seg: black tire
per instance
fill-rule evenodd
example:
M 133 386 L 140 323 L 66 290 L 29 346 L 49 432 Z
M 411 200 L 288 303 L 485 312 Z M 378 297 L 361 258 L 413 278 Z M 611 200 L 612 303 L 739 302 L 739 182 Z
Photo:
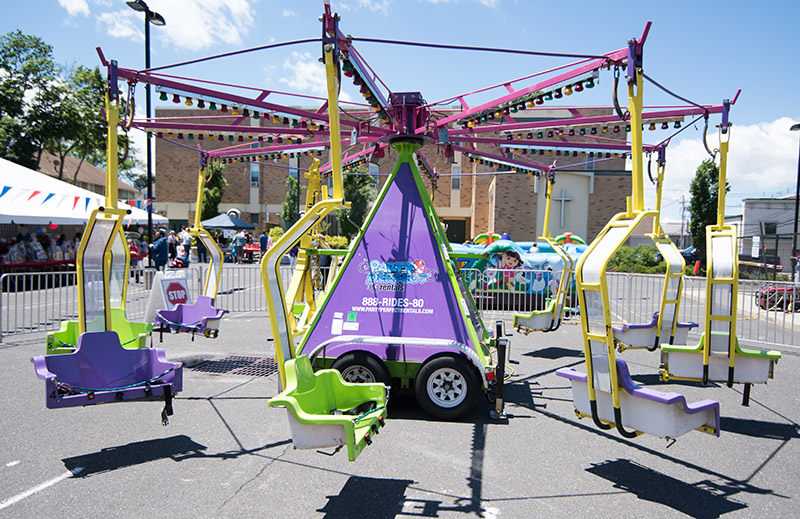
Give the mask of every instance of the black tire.
M 340 371 L 345 382 L 358 383 L 381 383 L 385 385 L 390 385 L 390 376 L 386 367 L 380 360 L 373 356 L 364 352 L 358 351 L 353 351 L 340 356 L 333 363 L 332 368 Z
M 458 356 L 442 356 L 429 361 L 420 368 L 415 379 L 415 395 L 420 406 L 429 414 L 437 419 L 448 420 L 454 420 L 462 417 L 470 412 L 478 399 L 479 389 L 479 382 L 476 374 L 470 363 L 465 358 Z

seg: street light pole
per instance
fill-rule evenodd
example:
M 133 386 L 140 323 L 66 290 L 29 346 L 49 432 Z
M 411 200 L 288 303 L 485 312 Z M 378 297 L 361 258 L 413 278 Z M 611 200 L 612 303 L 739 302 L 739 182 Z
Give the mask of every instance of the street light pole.
M 126 2 L 129 7 L 136 11 L 145 13 L 144 21 L 145 25 L 145 69 L 151 68 L 150 57 L 150 24 L 164 26 L 166 22 L 163 17 L 158 13 L 151 11 L 143 0 L 131 0 Z M 152 217 L 153 205 L 152 147 L 152 135 L 148 131 L 146 134 L 146 166 L 147 188 L 147 209 L 148 215 L 147 232 L 148 236 L 147 241 L 149 245 L 153 243 L 153 221 Z M 151 87 L 148 81 L 145 87 L 146 93 L 146 116 L 149 123 L 152 117 L 151 94 Z M 153 266 L 152 257 L 149 260 L 149 267 Z
M 792 253 L 793 257 L 796 257 L 797 249 L 798 220 L 798 216 L 800 211 L 800 152 L 799 150 L 798 159 L 798 166 L 796 188 L 794 219 L 793 239 L 792 244 Z M 796 277 L 797 267 L 798 266 L 794 265 L 792 276 L 792 281 L 797 281 Z M 796 131 L 800 130 L 800 123 L 793 125 L 790 129 L 790 131 Z

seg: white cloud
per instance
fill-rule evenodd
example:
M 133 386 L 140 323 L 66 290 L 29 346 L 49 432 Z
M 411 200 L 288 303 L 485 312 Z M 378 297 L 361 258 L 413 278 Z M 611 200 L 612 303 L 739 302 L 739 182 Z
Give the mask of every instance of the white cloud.
M 746 126 L 733 126 L 729 145 L 727 179 L 731 189 L 726 198 L 726 214 L 739 214 L 737 207 L 742 198 L 770 196 L 790 186 L 795 186 L 797 179 L 799 133 L 788 131 L 795 121 L 786 116 L 773 121 Z M 667 149 L 667 159 L 662 206 L 669 215 L 679 217 L 680 203 L 675 203 L 683 195 L 689 200 L 689 185 L 702 161 L 710 157 L 702 144 L 702 137 L 693 137 L 674 142 Z M 712 150 L 719 147 L 718 129 L 709 128 L 707 142 Z M 645 186 L 648 207 L 653 207 L 654 191 L 647 180 Z
M 390 4 L 389 0 L 358 0 L 358 6 L 362 8 L 367 8 L 374 12 L 381 12 L 385 15 L 388 15 L 389 8 Z
M 143 24 L 143 16 L 131 9 L 112 12 L 104 12 L 97 16 L 98 23 L 105 28 L 107 34 L 115 38 L 128 39 L 136 41 L 144 41 Z
M 291 92 L 296 93 L 308 94 L 323 97 L 327 97 L 327 87 L 325 70 L 322 64 L 308 52 L 302 53 L 296 52 L 292 52 L 290 57 L 285 59 L 283 65 L 283 69 L 288 71 L 289 75 L 279 80 L 281 83 L 286 84 Z M 340 95 L 340 101 L 352 101 L 351 97 L 343 91 Z
M 296 15 L 296 13 L 290 10 L 286 9 L 282 12 L 283 17 L 297 16 Z
M 71 17 L 78 15 L 89 16 L 90 13 L 88 4 L 86 0 L 57 0 L 60 6 L 67 10 L 68 15 Z
M 242 45 L 242 38 L 254 24 L 255 14 L 251 5 L 254 0 L 185 0 L 178 2 L 163 0 L 153 0 L 148 3 L 150 9 L 162 15 L 166 21 L 166 26 L 158 28 L 159 40 L 170 46 L 194 51 L 210 47 L 218 43 Z M 118 11 L 101 13 L 97 18 L 100 24 L 105 26 L 108 34 L 113 37 L 143 40 L 143 15 L 130 9 Z M 94 0 L 101 3 L 107 0 Z

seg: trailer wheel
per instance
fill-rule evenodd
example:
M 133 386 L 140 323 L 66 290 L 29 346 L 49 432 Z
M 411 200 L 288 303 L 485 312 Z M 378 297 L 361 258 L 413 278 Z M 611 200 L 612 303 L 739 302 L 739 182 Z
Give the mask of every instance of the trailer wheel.
M 385 385 L 390 385 L 390 377 L 388 371 L 381 361 L 370 355 L 364 352 L 354 351 L 345 354 L 337 358 L 331 367 L 341 372 L 344 381 L 352 383 L 381 383 Z
M 426 412 L 436 418 L 446 420 L 452 420 L 460 418 L 467 414 L 475 404 L 479 391 L 479 383 L 475 373 L 468 361 L 461 357 L 443 356 L 431 360 L 422 366 L 417 374 L 415 381 L 415 392 L 418 403 Z

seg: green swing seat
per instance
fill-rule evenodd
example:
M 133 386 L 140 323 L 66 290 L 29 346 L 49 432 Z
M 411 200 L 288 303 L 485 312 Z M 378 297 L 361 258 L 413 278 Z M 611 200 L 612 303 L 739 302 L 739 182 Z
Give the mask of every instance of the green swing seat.
M 347 446 L 348 461 L 354 461 L 368 444 L 372 444 L 372 437 L 385 423 L 388 388 L 381 383 L 359 384 L 345 382 L 338 370 L 326 369 L 314 373 L 307 355 L 303 355 L 285 362 L 286 389 L 268 401 L 270 407 L 282 406 L 287 408 L 294 447 L 298 449 L 314 449 Z
M 152 332 L 154 323 L 131 322 L 126 319 L 125 308 L 111 308 L 111 329 L 118 334 L 122 346 L 126 349 L 142 349 L 147 347 L 146 339 Z M 80 334 L 78 321 L 61 321 L 60 330 L 47 334 L 47 355 L 71 353 L 75 351 Z

